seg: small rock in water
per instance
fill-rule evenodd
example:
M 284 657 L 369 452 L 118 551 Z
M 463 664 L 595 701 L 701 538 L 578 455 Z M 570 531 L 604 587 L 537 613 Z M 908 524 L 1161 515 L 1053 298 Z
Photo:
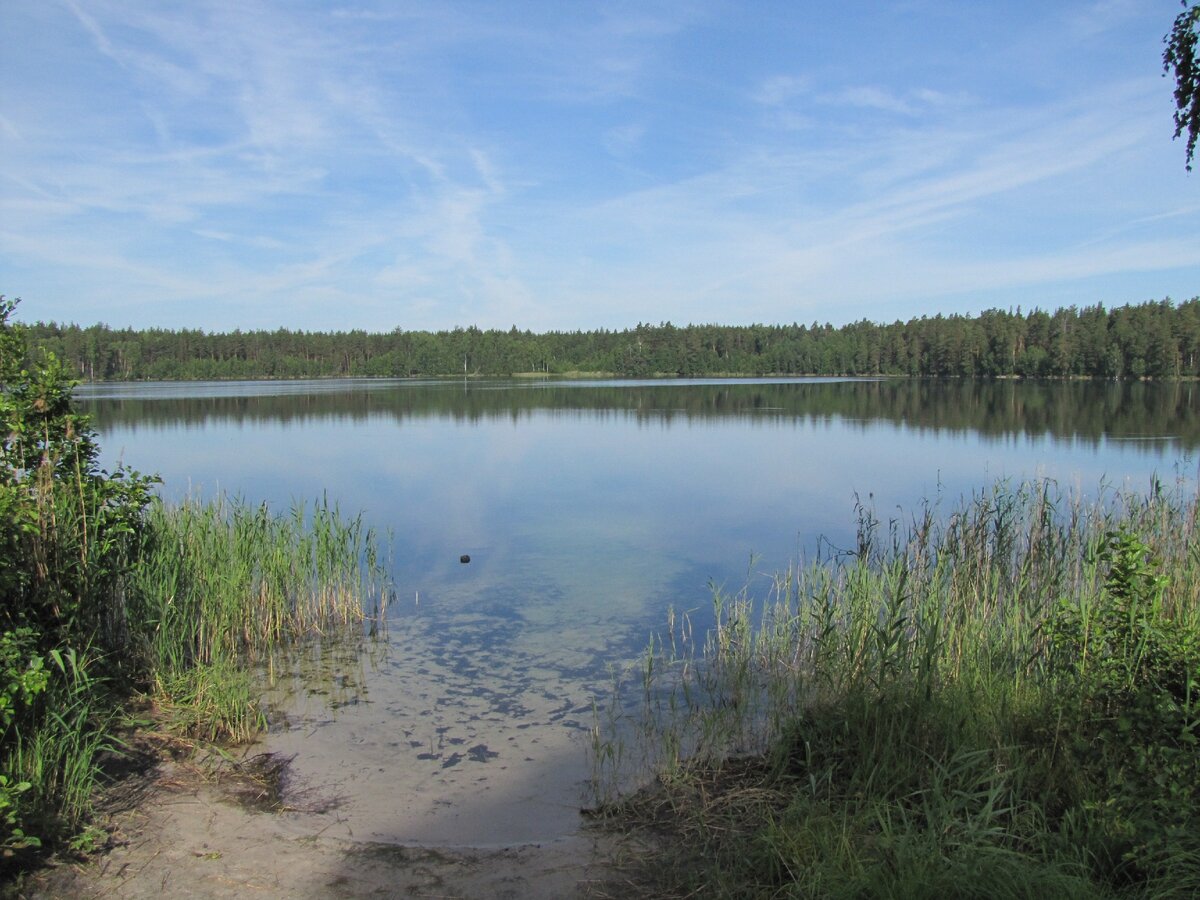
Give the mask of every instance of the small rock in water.
M 465 564 L 470 563 L 471 559 L 469 555 L 465 554 L 460 556 L 460 563 Z

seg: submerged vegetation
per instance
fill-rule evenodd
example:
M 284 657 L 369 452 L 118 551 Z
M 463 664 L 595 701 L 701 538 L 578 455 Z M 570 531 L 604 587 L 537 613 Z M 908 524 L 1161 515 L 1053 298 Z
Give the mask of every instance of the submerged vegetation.
M 374 534 L 324 502 L 283 516 L 230 499 L 165 506 L 153 493 L 154 479 L 126 470 L 102 471 L 89 423 L 73 409 L 70 382 L 54 358 L 26 369 L 23 335 L 10 320 L 15 304 L 0 297 L 0 417 L 4 422 L 0 450 L 0 767 L 0 872 L 20 867 L 42 848 L 86 845 L 96 837 L 85 828 L 103 759 L 119 753 L 127 705 L 136 694 L 149 698 L 157 707 L 157 722 L 200 739 L 243 739 L 264 722 L 248 666 L 282 645 L 313 632 L 342 628 L 380 611 L 364 608 L 364 598 L 379 598 L 384 584 Z
M 945 515 L 929 507 L 908 523 L 883 523 L 862 510 L 857 549 L 779 574 L 759 602 L 750 586 L 732 597 L 716 590 L 716 626 L 698 641 L 684 615 L 651 648 L 639 670 L 625 674 L 624 701 L 599 716 L 593 747 L 601 812 L 654 838 L 645 871 L 665 895 L 764 897 L 1193 897 L 1200 894 L 1200 496 L 1155 484 L 1147 494 L 1114 494 L 1088 504 L 1045 483 L 993 487 Z
M 51 351 L 78 377 L 93 380 L 289 378 L 349 376 L 413 376 L 608 373 L 627 377 L 729 375 L 899 375 L 945 377 L 1022 377 L 1171 378 L 1200 376 L 1200 297 L 1176 304 L 1168 300 L 1105 309 L 1102 305 L 1023 313 L 994 309 L 972 316 L 926 316 L 888 324 L 859 321 L 838 328 L 824 323 L 750 326 L 641 324 L 629 329 L 542 333 L 464 328 L 434 332 L 417 331 L 313 333 L 288 330 L 212 333 L 197 330 L 113 329 L 105 325 L 37 324 L 30 327 L 31 346 Z

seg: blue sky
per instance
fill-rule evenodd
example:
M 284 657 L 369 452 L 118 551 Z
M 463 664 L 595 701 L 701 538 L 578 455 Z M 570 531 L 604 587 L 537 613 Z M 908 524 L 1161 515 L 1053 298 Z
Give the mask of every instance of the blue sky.
M 0 13 L 0 293 L 23 297 L 22 318 L 142 327 L 435 329 L 460 325 L 541 330 L 632 326 L 640 321 L 747 323 L 877 320 L 998 308 L 1122 303 L 1200 294 L 1200 175 L 1185 172 L 1183 144 L 1171 140 L 1172 84 L 1161 76 L 1162 38 L 1180 7 L 1174 0 L 846 2 L 427 2 L 259 0 L 5 0 Z

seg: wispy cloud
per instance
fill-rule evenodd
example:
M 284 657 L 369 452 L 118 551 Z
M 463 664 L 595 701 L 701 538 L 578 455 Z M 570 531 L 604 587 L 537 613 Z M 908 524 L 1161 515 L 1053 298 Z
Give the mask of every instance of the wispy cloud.
M 676 311 L 709 297 L 708 308 L 717 319 L 756 309 L 764 313 L 786 301 L 793 309 L 830 310 L 843 303 L 910 304 L 914 297 L 934 297 L 1121 272 L 1197 265 L 1200 252 L 1176 237 L 1149 241 L 1136 226 L 1089 245 L 1087 228 L 1049 237 L 1054 243 L 1038 253 L 1006 253 L 998 247 L 959 245 L 954 234 L 996 230 L 986 208 L 994 203 L 1034 203 L 1039 185 L 1120 170 L 1122 155 L 1144 143 L 1152 126 L 1145 116 L 1129 117 L 1145 90 L 1121 85 L 1089 97 L 1083 111 L 1050 108 L 1033 118 L 1025 110 L 969 112 L 929 134 L 896 128 L 835 154 L 754 151 L 722 170 L 608 201 L 588 213 L 589 229 L 629 235 L 625 243 L 639 259 L 642 271 L 666 268 L 655 243 L 679 235 L 692 252 L 681 251 L 668 278 L 658 277 L 660 299 Z M 1003 226 L 1041 231 L 1037 221 Z M 634 246 L 656 246 L 656 251 L 637 255 Z M 942 153 L 930 156 L 931 143 Z M 1194 217 L 1192 209 L 1177 216 Z
M 716 2 L 536 6 L 367 0 L 330 7 L 259 1 L 148 5 L 118 0 L 17 1 L 10 16 L 15 36 L 0 65 L 0 266 L 22 282 L 0 287 L 44 298 L 72 317 L 163 324 L 445 327 L 456 324 L 569 328 L 662 319 L 789 320 L 803 311 L 874 308 L 882 315 L 920 298 L 1016 295 L 1046 284 L 1141 272 L 1148 292 L 1200 274 L 1187 246 L 1200 236 L 1200 210 L 1180 198 L 1187 185 L 1167 139 L 1168 98 L 1156 67 L 1161 25 L 1137 4 L 1112 0 L 991 16 L 983 29 L 960 6 L 935 0 L 862 20 L 854 10 L 835 10 L 816 24 L 785 6 L 735 8 Z M 1044 53 L 1050 28 L 1072 48 L 1069 61 Z M 1154 38 L 1134 54 L 1115 38 L 1127 32 Z
M 900 93 L 881 86 L 857 85 L 818 96 L 817 102 L 830 105 L 846 106 L 910 116 L 932 111 L 937 111 L 968 102 L 967 96 L 963 92 L 949 93 L 928 88 L 916 88 Z
M 752 94 L 753 100 L 758 103 L 766 106 L 777 107 L 787 103 L 797 97 L 808 94 L 811 89 L 811 80 L 805 76 L 787 75 L 773 75 L 763 81 Z

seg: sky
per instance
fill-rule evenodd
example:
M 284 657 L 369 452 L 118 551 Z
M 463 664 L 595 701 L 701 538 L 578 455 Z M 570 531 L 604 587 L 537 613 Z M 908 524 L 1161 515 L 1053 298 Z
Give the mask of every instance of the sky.
M 2 0 L 0 18 L 0 294 L 22 298 L 19 319 L 142 327 L 430 330 L 461 326 L 548 331 L 697 323 L 887 322 L 924 315 L 1188 299 L 1200 292 L 1200 171 L 1186 172 L 1184 143 L 1172 139 L 1172 82 L 1161 73 L 1162 42 L 1181 6 L 1174 0 L 912 0 L 908 2 L 775 0 L 546 0 L 345 0 Z

